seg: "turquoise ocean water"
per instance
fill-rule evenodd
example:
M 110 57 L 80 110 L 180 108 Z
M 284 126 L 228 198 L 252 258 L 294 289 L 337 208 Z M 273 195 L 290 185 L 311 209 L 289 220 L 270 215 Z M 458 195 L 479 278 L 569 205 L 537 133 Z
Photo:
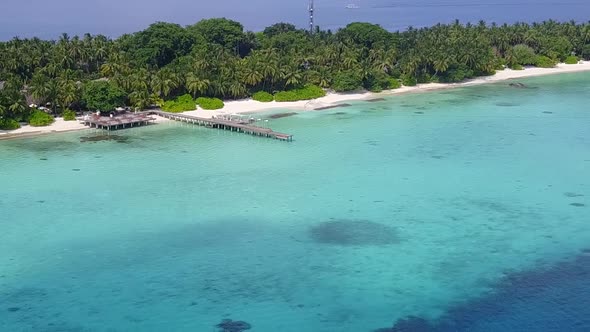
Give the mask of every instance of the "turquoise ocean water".
M 273 129 L 294 134 L 295 142 L 288 143 L 173 123 L 117 132 L 118 140 L 81 142 L 80 137 L 99 135 L 92 131 L 61 134 L 0 142 L 0 331 L 219 331 L 215 326 L 224 319 L 247 321 L 255 332 L 334 331 L 418 331 L 418 327 L 393 329 L 394 322 L 412 315 L 425 331 L 553 331 L 549 324 L 535 326 L 535 319 L 550 317 L 567 331 L 588 331 L 588 300 L 580 294 L 590 294 L 590 92 L 590 73 L 526 79 L 527 89 L 510 88 L 506 83 L 390 97 L 378 102 L 353 102 L 351 107 L 301 113 L 267 122 Z

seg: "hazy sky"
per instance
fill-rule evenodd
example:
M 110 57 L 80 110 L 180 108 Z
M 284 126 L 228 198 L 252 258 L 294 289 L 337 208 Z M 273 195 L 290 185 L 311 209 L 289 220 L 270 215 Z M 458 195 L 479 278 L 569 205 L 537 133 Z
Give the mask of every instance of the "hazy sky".
M 307 6 L 308 0 L 100 0 L 0 0 L 0 40 L 6 40 L 18 35 L 23 37 L 38 36 L 44 38 L 52 38 L 65 31 L 71 34 L 100 33 L 115 37 L 121 34 L 141 30 L 156 21 L 176 22 L 184 25 L 191 24 L 203 18 L 216 17 L 227 17 L 241 21 L 248 30 L 260 30 L 273 23 L 285 21 L 304 27 L 307 23 Z M 368 21 L 380 24 L 389 29 L 405 29 L 409 24 L 417 27 L 442 22 L 449 22 L 456 18 L 476 22 L 480 19 L 501 22 L 528 21 L 548 19 L 588 21 L 590 17 L 590 0 L 315 0 L 317 9 L 316 20 L 324 28 L 335 29 L 352 21 Z M 346 3 L 357 3 L 360 9 L 345 9 Z

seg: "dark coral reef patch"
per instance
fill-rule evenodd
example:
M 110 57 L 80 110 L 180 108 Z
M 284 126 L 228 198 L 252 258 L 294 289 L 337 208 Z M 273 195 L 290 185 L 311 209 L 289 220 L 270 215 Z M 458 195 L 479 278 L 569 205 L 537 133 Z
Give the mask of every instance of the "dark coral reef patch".
M 244 321 L 234 321 L 230 319 L 223 319 L 222 322 L 216 325 L 220 332 L 240 332 L 251 329 L 251 325 L 248 323 Z
M 312 239 L 317 243 L 344 246 L 381 246 L 399 243 L 398 235 L 395 228 L 379 223 L 366 220 L 357 220 L 339 219 L 320 223 L 311 227 L 309 232 Z

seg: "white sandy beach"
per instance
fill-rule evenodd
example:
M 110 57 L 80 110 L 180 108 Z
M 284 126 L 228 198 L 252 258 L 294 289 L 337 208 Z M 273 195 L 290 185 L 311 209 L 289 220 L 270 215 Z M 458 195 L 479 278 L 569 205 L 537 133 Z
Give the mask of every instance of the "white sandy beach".
M 436 83 L 420 84 L 416 86 L 410 87 L 405 86 L 398 89 L 384 91 L 380 93 L 373 93 L 364 91 L 356 93 L 329 93 L 324 97 L 309 101 L 285 102 L 276 102 L 262 103 L 250 99 L 234 101 L 227 101 L 223 109 L 214 111 L 200 110 L 185 112 L 187 114 L 204 117 L 211 117 L 217 115 L 226 115 L 262 112 L 277 109 L 310 110 L 322 107 L 329 107 L 346 101 L 359 100 L 363 100 L 388 96 L 398 94 L 436 90 L 497 82 L 514 79 L 564 73 L 568 73 L 590 71 L 590 61 L 572 65 L 559 64 L 554 68 L 538 68 L 532 67 L 517 71 L 517 70 L 506 69 L 498 72 L 492 76 L 475 78 L 461 83 Z
M 88 129 L 90 128 L 88 127 L 78 121 L 64 121 L 63 118 L 56 118 L 54 123 L 49 126 L 43 127 L 35 127 L 28 125 L 24 125 L 18 129 L 9 131 L 5 130 L 0 130 L 0 139 L 4 138 L 13 137 L 31 136 L 48 134 L 58 132 L 63 132 L 74 131 Z M 170 121 L 169 119 L 153 115 L 156 119 L 155 123 L 158 123 Z
M 507 69 L 498 72 L 492 76 L 476 78 L 460 83 L 447 84 L 439 83 L 420 84 L 413 87 L 402 87 L 398 89 L 385 91 L 380 93 L 363 92 L 353 93 L 329 93 L 324 97 L 309 101 L 285 102 L 274 102 L 264 103 L 255 101 L 251 99 L 225 102 L 224 109 L 212 111 L 202 109 L 186 112 L 185 114 L 209 118 L 214 116 L 263 112 L 277 109 L 310 110 L 326 107 L 353 100 L 363 100 L 405 93 L 429 91 L 498 82 L 507 80 L 555 74 L 590 71 L 590 60 L 573 65 L 559 64 L 554 68 L 527 68 L 519 71 Z M 0 137 L 24 136 L 86 129 L 88 128 L 76 121 L 65 122 L 59 117 L 52 125 L 45 127 L 38 127 L 24 126 L 20 129 L 9 131 L 0 130 Z M 159 117 L 156 122 L 167 121 Z

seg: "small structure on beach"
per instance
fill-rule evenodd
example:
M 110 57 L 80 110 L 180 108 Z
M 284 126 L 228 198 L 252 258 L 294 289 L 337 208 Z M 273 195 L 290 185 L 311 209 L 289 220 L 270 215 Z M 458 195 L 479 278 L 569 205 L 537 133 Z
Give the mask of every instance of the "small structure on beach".
M 114 130 L 146 125 L 151 123 L 156 120 L 154 117 L 150 117 L 148 113 L 127 113 L 108 117 L 97 114 L 88 114 L 81 118 L 80 122 L 92 128 L 95 128 L 109 130 Z
M 93 114 L 88 114 L 78 120 L 82 123 L 92 128 L 110 130 L 115 130 L 150 124 L 157 119 L 150 115 L 160 116 L 171 120 L 180 121 L 212 128 L 226 130 L 286 141 L 292 141 L 292 135 L 284 133 L 276 132 L 269 128 L 257 126 L 253 124 L 253 119 L 249 118 L 226 116 L 220 116 L 213 118 L 205 118 L 183 114 L 165 112 L 158 110 L 150 110 L 150 111 L 131 113 L 126 113 L 118 115 L 110 114 L 110 116 L 100 116 L 100 112 Z

